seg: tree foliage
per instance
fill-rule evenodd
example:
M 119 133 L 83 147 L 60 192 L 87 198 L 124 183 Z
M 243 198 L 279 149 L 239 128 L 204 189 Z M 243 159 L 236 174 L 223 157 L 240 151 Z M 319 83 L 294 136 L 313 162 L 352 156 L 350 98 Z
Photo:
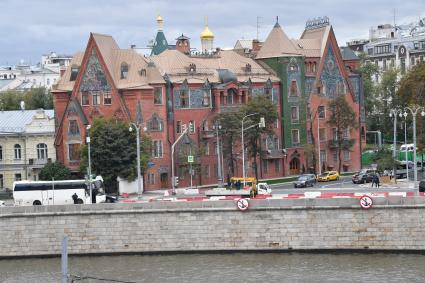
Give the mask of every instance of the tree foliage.
M 254 113 L 258 113 L 258 115 L 254 115 L 246 119 L 245 122 L 246 122 L 245 127 L 259 123 L 260 117 L 264 117 L 265 121 L 265 128 L 253 127 L 245 132 L 245 139 L 248 143 L 246 145 L 247 155 L 253 158 L 253 167 L 255 174 L 256 179 L 258 179 L 258 172 L 257 159 L 258 155 L 261 151 L 261 137 L 264 135 L 274 135 L 274 126 L 276 121 L 278 117 L 277 108 L 269 96 L 258 96 L 250 100 L 241 110 L 241 111 L 244 116 Z
M 92 174 L 102 175 L 106 188 L 111 192 L 115 192 L 117 188 L 117 176 L 131 181 L 136 180 L 137 174 L 137 161 L 136 138 L 136 132 L 133 127 L 133 132 L 129 132 L 129 125 L 120 121 L 100 119 L 95 119 L 90 130 L 91 144 L 91 160 Z M 141 175 L 145 172 L 148 163 L 151 157 L 151 140 L 149 136 L 142 134 L 141 139 Z M 83 173 L 86 173 L 87 163 L 87 145 L 80 147 L 80 152 L 82 159 L 80 168 Z
M 397 166 L 398 162 L 393 158 L 392 153 L 392 151 L 384 149 L 378 151 L 373 155 L 372 160 L 374 163 L 378 164 L 378 171 L 382 172 L 385 170 L 391 170 Z
M 12 110 L 17 110 L 21 109 L 20 107 L 21 101 L 25 101 L 25 109 L 32 110 L 41 108 L 46 109 L 53 109 L 53 100 L 52 93 L 43 87 L 38 88 L 33 88 L 25 92 L 19 92 L 15 90 L 10 90 L 5 92 L 1 94 L 0 103 L 0 108 L 5 111 Z
M 243 117 L 254 113 L 256 114 L 249 117 L 244 120 L 244 127 L 247 131 L 244 131 L 246 162 L 248 162 L 248 157 L 253 158 L 253 167 L 255 174 L 255 176 L 258 180 L 258 174 L 257 157 L 261 150 L 261 137 L 268 134 L 273 134 L 274 125 L 278 117 L 276 105 L 272 102 L 270 96 L 259 96 L 253 98 L 236 112 L 218 114 L 217 119 L 223 128 L 219 132 L 223 142 L 223 155 L 227 158 L 229 171 L 234 177 L 237 161 L 238 158 L 242 158 L 242 151 L 240 147 L 240 152 L 235 152 L 235 145 L 241 144 L 241 130 Z M 258 125 L 261 117 L 264 117 L 265 121 L 265 128 L 260 128 L 257 126 L 247 129 L 249 126 Z
M 328 105 L 331 112 L 330 118 L 327 123 L 331 126 L 336 127 L 336 132 L 338 155 L 338 172 L 340 172 L 342 163 L 342 150 L 349 150 L 354 144 L 353 140 L 348 140 L 344 138 L 344 131 L 351 128 L 357 128 L 357 121 L 355 113 L 347 102 L 344 96 L 339 96 L 329 102 Z
M 71 171 L 60 162 L 56 160 L 56 162 L 46 164 L 42 169 L 39 175 L 39 179 L 42 180 L 52 180 L 54 177 L 54 180 L 66 180 L 71 178 Z

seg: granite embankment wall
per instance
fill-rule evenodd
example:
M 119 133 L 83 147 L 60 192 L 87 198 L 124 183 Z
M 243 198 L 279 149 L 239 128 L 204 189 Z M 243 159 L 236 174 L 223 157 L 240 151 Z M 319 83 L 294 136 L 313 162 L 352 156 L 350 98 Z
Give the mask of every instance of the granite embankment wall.
M 376 205 L 372 209 L 362 210 L 358 204 L 358 199 L 323 199 L 259 200 L 251 201 L 249 210 L 245 212 L 237 211 L 234 201 L 200 202 L 163 202 L 132 204 L 110 204 L 59 206 L 21 207 L 5 207 L 0 209 L 0 257 L 23 256 L 60 255 L 60 243 L 64 235 L 69 236 L 69 254 L 76 254 L 163 252 L 261 250 L 338 250 L 342 249 L 371 250 L 425 250 L 425 197 L 409 198 L 393 197 L 388 199 L 380 198 L 374 199 Z

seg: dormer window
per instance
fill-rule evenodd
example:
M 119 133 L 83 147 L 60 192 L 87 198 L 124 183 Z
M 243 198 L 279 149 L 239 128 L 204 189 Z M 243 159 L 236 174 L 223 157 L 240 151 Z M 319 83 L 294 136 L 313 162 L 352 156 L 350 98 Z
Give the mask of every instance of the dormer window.
M 76 66 L 72 66 L 71 69 L 70 81 L 75 81 L 77 77 L 79 71 L 79 67 Z
M 250 63 L 246 64 L 245 68 L 245 72 L 250 73 L 252 70 L 252 68 L 250 64 L 248 64 Z
M 189 72 L 192 73 L 196 72 L 196 65 L 193 63 L 192 62 L 189 66 Z
M 128 70 L 129 68 L 127 63 L 122 63 L 121 66 L 121 71 L 120 75 L 121 74 L 120 78 L 123 79 L 127 79 L 128 75 Z

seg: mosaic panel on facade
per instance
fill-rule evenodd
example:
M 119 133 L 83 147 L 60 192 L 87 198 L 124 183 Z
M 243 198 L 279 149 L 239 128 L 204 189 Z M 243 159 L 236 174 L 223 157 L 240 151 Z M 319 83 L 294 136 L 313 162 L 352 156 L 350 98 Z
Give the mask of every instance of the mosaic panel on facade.
M 345 87 L 341 88 L 340 87 L 338 92 L 338 86 L 345 86 L 345 83 L 343 77 L 340 72 L 333 49 L 329 46 L 327 54 L 325 58 L 325 62 L 323 70 L 321 75 L 321 79 L 323 86 L 325 96 L 331 98 L 335 98 L 338 94 L 342 94 L 342 89 L 345 89 Z
M 92 48 L 90 56 L 87 63 L 86 69 L 84 73 L 80 87 L 80 91 L 88 92 L 93 91 L 111 91 L 111 86 L 108 81 L 105 73 L 96 53 Z
M 350 77 L 351 84 L 353 88 L 355 101 L 357 103 L 361 102 L 360 99 L 360 77 L 356 76 L 357 77 Z
M 290 95 L 291 89 L 291 85 L 293 81 L 296 81 L 297 87 L 297 96 L 300 96 L 301 94 L 301 71 L 297 63 L 295 62 L 291 62 L 287 67 L 288 79 L 288 83 L 287 88 L 288 98 Z
M 189 106 L 184 108 L 201 108 L 210 107 L 211 101 L 211 94 L 209 89 L 200 88 L 198 89 L 184 89 L 178 90 L 174 92 L 174 104 L 176 108 L 182 108 L 181 102 L 182 94 L 184 93 L 188 93 Z

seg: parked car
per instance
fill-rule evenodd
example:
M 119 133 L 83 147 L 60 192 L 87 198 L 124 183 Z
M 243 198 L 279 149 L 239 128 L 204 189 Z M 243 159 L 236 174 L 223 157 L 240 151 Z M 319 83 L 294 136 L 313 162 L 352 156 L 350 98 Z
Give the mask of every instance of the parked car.
M 297 180 L 293 183 L 295 188 L 313 186 L 316 182 L 316 176 L 313 174 L 302 174 L 304 175 L 300 175 Z
M 336 171 L 327 171 L 318 176 L 317 181 L 324 181 L 339 180 L 339 173 Z
M 362 184 L 372 182 L 373 176 L 374 178 L 375 173 L 367 173 L 357 172 L 352 178 L 352 182 L 355 184 Z
M 419 192 L 425 192 L 425 178 L 423 181 L 422 179 L 419 183 Z

